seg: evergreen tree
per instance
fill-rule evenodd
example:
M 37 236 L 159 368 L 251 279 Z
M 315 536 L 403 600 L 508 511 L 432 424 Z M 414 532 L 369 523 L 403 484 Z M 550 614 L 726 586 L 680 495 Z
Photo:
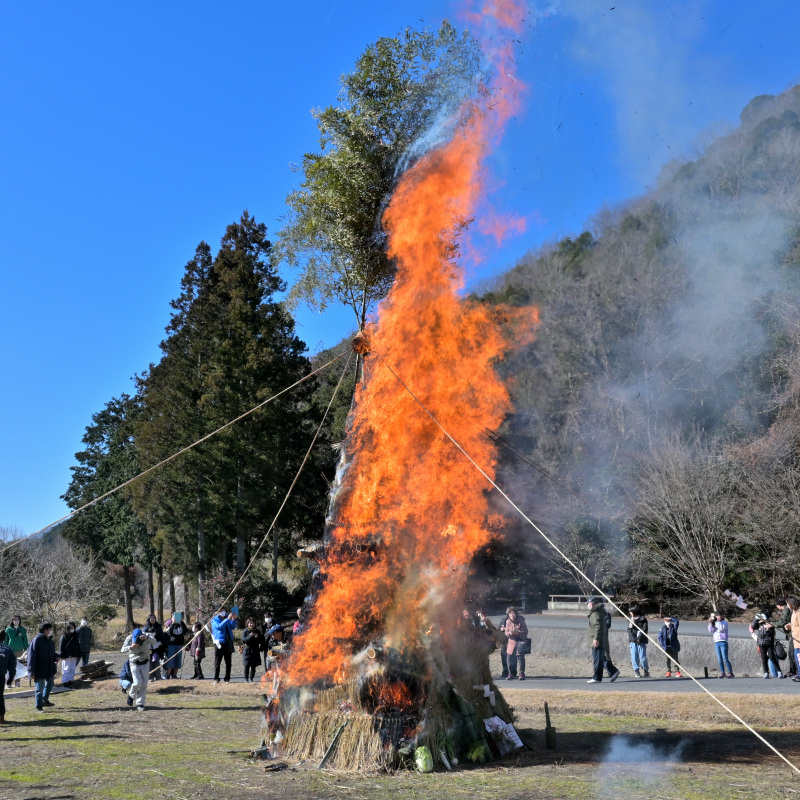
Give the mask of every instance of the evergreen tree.
M 132 423 L 137 411 L 137 399 L 124 394 L 119 398 L 112 398 L 100 412 L 94 414 L 82 440 L 87 449 L 75 454 L 79 465 L 71 467 L 72 477 L 68 489 L 62 497 L 70 508 L 77 509 L 128 480 L 139 472 L 139 454 L 132 435 Z M 138 556 L 147 546 L 146 528 L 134 511 L 128 495 L 123 490 L 104 499 L 68 520 L 62 531 L 65 538 L 90 549 L 104 560 L 122 566 L 126 612 L 126 623 L 129 629 L 133 627 L 131 581 L 133 568 Z
M 162 348 L 163 358 L 140 379 L 145 411 L 136 433 L 143 452 L 151 464 L 185 447 L 298 380 L 310 370 L 304 344 L 294 333 L 294 320 L 274 295 L 286 289 L 274 266 L 265 227 L 245 212 L 240 221 L 228 227 L 216 258 L 204 242 L 188 265 Z M 262 538 L 288 488 L 315 427 L 309 400 L 313 385 L 309 381 L 162 468 L 154 479 L 136 490 L 136 504 L 162 535 L 164 561 L 174 569 L 196 568 L 199 582 L 205 582 L 211 564 L 224 571 L 232 562 L 240 573 L 245 567 L 253 544 Z M 307 473 L 284 511 L 273 540 L 273 574 L 277 573 L 277 557 L 291 547 L 290 541 L 309 525 L 321 526 L 325 489 L 324 480 L 316 473 Z

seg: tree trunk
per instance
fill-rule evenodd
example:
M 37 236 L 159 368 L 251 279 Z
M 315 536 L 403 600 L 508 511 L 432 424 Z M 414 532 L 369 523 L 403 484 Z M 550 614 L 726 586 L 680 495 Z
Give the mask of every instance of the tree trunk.
M 245 569 L 245 532 L 242 517 L 242 498 L 243 492 L 241 474 L 237 476 L 236 526 L 236 569 L 237 575 L 241 576 Z
M 198 518 L 197 527 L 197 545 L 198 567 L 198 585 L 199 603 L 202 608 L 203 602 L 204 586 L 206 579 L 206 547 L 203 516 L 200 512 L 201 506 L 201 497 L 199 493 L 197 496 Z
M 176 602 L 175 593 L 174 576 L 170 576 L 169 585 L 169 595 L 170 611 L 173 615 L 176 611 Z
M 278 570 L 279 548 L 279 536 L 278 527 L 276 524 L 273 529 L 272 568 L 272 578 L 273 582 L 278 582 Z
M 126 619 L 126 630 L 133 630 L 134 626 L 132 603 L 131 580 L 131 568 L 126 565 L 122 566 L 124 596 Z
M 163 566 L 159 563 L 157 572 L 158 580 L 157 586 L 158 602 L 158 617 L 159 621 L 163 626 L 164 618 L 164 577 Z
M 155 603 L 154 580 L 154 574 L 153 563 L 151 562 L 148 567 L 148 593 L 149 615 L 155 615 Z

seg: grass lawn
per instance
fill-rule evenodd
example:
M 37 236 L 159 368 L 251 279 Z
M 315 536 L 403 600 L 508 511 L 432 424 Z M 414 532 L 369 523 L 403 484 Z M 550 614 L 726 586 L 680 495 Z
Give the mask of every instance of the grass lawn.
M 505 690 L 506 697 L 516 706 L 519 726 L 535 747 L 483 768 L 459 767 L 454 773 L 377 775 L 358 775 L 317 770 L 305 763 L 277 773 L 264 772 L 264 762 L 249 759 L 249 749 L 260 742 L 260 703 L 258 687 L 241 684 L 217 687 L 183 681 L 153 684 L 145 713 L 128 710 L 114 680 L 52 697 L 57 706 L 37 715 L 31 698 L 8 700 L 7 724 L 0 727 L 0 798 L 160 798 L 388 798 L 493 798 L 512 799 L 583 798 L 679 798 L 683 800 L 714 798 L 800 798 L 800 776 L 793 778 L 790 769 L 746 731 L 723 718 L 708 700 L 692 695 L 635 695 Z M 730 703 L 791 760 L 800 763 L 800 700 L 737 696 Z M 544 749 L 542 703 L 547 699 L 558 734 L 558 750 Z

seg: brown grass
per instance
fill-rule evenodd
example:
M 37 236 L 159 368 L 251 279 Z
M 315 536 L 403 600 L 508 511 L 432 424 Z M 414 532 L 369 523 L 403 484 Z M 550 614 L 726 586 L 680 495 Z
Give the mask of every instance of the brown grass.
M 529 690 L 509 689 L 504 692 L 508 701 L 517 713 L 544 713 L 544 703 L 548 702 L 551 714 L 593 715 L 629 717 L 641 717 L 679 722 L 701 723 L 718 725 L 725 724 L 741 727 L 729 714 L 709 697 L 695 693 L 671 692 L 667 695 L 654 692 L 639 692 L 635 694 L 619 692 L 594 693 L 578 690 Z M 749 724 L 760 727 L 800 729 L 800 696 L 781 696 L 777 698 L 760 695 L 755 696 L 726 694 L 722 699 L 725 704 Z

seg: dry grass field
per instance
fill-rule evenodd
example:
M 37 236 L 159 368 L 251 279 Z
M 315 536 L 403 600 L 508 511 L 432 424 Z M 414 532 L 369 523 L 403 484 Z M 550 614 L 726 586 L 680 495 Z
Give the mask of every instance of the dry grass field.
M 485 767 L 460 766 L 453 773 L 372 775 L 318 771 L 315 764 L 288 765 L 283 771 L 265 772 L 265 762 L 249 758 L 249 750 L 260 742 L 260 702 L 258 685 L 238 684 L 215 686 L 210 682 L 171 681 L 152 684 L 145 713 L 128 709 L 114 679 L 52 697 L 57 706 L 37 715 L 31 698 L 9 699 L 6 726 L 0 726 L 0 797 L 16 800 L 87 798 L 212 798 L 216 800 L 287 797 L 409 800 L 413 798 L 594 799 L 679 798 L 689 800 L 712 798 L 793 798 L 800 795 L 800 778 L 747 732 L 702 698 L 683 694 L 631 694 L 507 689 L 504 694 L 516 708 L 519 728 L 533 747 Z M 742 696 L 728 698 L 736 711 L 752 721 L 790 759 L 800 764 L 800 700 Z M 545 749 L 543 703 L 548 700 L 558 739 L 556 751 Z

